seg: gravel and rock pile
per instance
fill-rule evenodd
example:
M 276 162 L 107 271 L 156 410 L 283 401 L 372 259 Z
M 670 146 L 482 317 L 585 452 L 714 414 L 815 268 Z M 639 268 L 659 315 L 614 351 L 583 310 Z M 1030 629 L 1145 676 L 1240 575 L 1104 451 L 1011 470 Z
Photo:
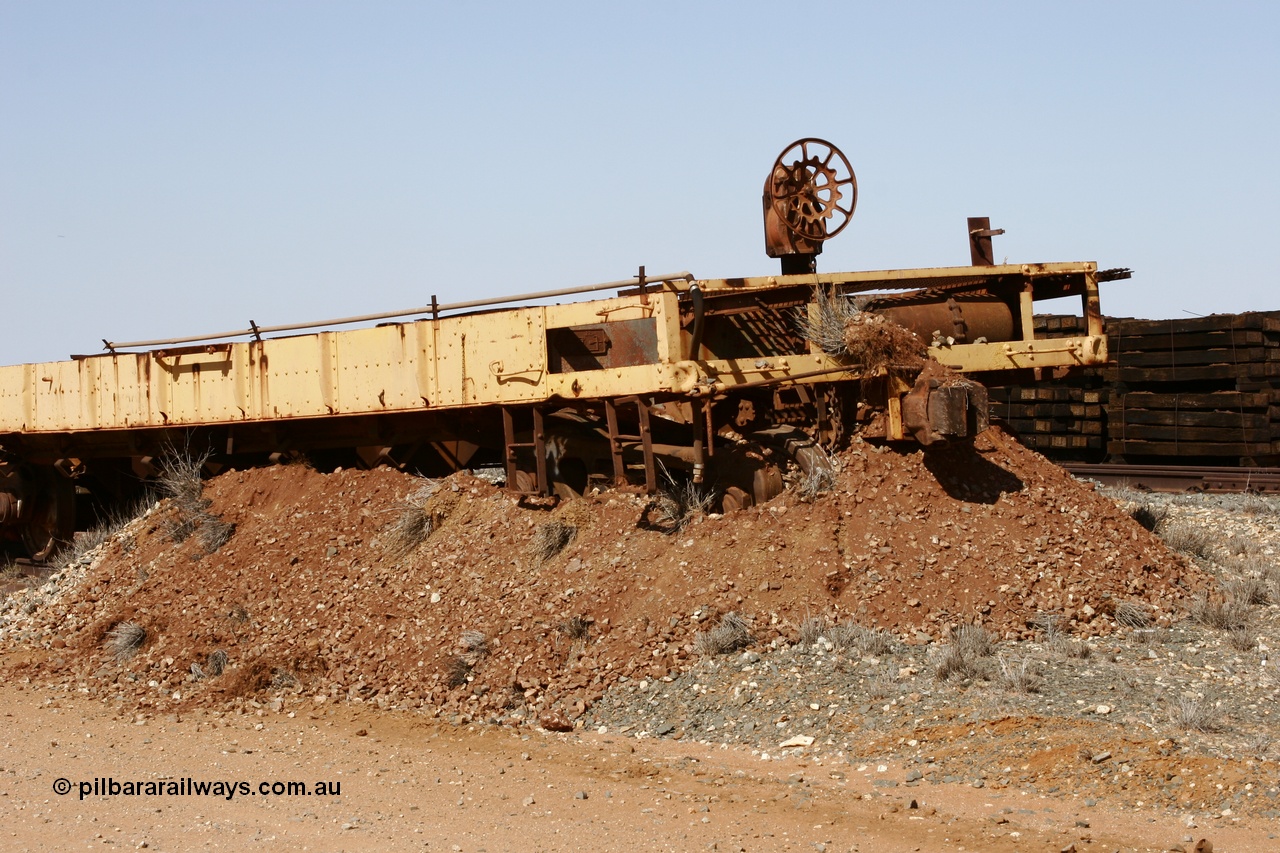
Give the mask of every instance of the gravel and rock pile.
M 817 615 L 890 631 L 899 645 L 936 645 L 962 624 L 979 623 L 1002 639 L 1037 637 L 1049 619 L 1061 633 L 1083 638 L 1115 632 L 1117 607 L 1140 608 L 1155 627 L 1173 623 L 1211 580 L 1107 499 L 993 429 L 972 450 L 944 453 L 900 452 L 857 442 L 843 457 L 835 489 L 808 504 L 789 492 L 764 506 L 726 516 L 706 515 L 672 536 L 648 527 L 645 497 L 613 491 L 544 510 L 521 508 L 514 497 L 464 473 L 433 484 L 387 469 L 322 473 L 300 465 L 227 472 L 205 484 L 208 512 L 232 533 L 213 554 L 196 537 L 174 543 L 175 509 L 166 501 L 96 556 L 78 579 L 69 574 L 7 602 L 0 631 L 6 646 L 27 652 L 8 659 L 9 676 L 59 680 L 95 695 L 158 710 L 229 701 L 350 701 L 429 710 L 459 720 L 489 720 L 566 727 L 583 724 L 591 707 L 616 683 L 677 677 L 702 659 L 700 641 L 733 613 L 745 627 L 750 651 L 792 641 L 805 618 Z M 125 621 L 143 628 L 146 640 L 132 656 L 113 654 L 108 635 Z M 418 544 L 403 538 L 415 529 L 425 538 Z
M 1280 584 L 1245 609 L 1239 628 L 1219 629 L 1188 617 L 1167 628 L 1133 610 L 1111 635 L 1085 638 L 1063 635 L 1053 621 L 1044 621 L 1036 639 L 990 643 L 962 677 L 941 677 L 950 644 L 912 646 L 815 618 L 801 624 L 805 642 L 783 643 L 700 661 L 674 678 L 630 680 L 619 685 L 591 709 L 586 724 L 612 733 L 753 746 L 762 759 L 792 756 L 847 765 L 885 789 L 954 782 L 1079 799 L 1086 805 L 1114 796 L 1139 808 L 1185 811 L 1190 819 L 1232 820 L 1243 814 L 1280 819 L 1280 789 L 1275 771 L 1280 745 Z M 1127 510 L 1154 508 L 1173 538 L 1196 548 L 1192 559 L 1228 590 L 1245 573 L 1280 579 L 1280 499 L 1243 495 L 1156 495 L 1113 489 L 1105 494 Z

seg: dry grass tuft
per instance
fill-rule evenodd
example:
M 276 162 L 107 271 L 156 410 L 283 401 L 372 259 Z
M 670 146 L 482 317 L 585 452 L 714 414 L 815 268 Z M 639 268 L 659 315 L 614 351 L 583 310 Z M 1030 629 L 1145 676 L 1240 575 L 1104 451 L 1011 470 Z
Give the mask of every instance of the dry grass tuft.
M 1275 512 L 1275 506 L 1263 497 L 1253 492 L 1247 492 L 1240 496 L 1240 511 L 1248 515 L 1267 515 Z
M 71 544 L 59 553 L 55 559 L 55 567 L 60 570 L 67 568 L 81 560 L 111 540 L 135 520 L 145 514 L 148 508 L 154 501 L 154 497 L 148 496 L 125 509 L 115 508 L 90 529 L 76 534 Z
M 300 683 L 298 676 L 291 669 L 284 667 L 277 667 L 272 670 L 269 686 L 274 689 L 288 689 L 297 687 Z
M 1089 659 L 1092 655 L 1094 648 L 1085 641 L 1067 640 L 1064 648 L 1060 650 L 1064 657 L 1075 659 L 1084 660 Z
M 207 452 L 200 456 L 170 448 L 162 462 L 157 484 L 158 491 L 170 501 L 175 510 L 174 517 L 166 520 L 166 534 L 174 543 L 180 543 L 195 535 L 204 553 L 211 554 L 227 543 L 234 533 L 235 527 L 209 512 L 211 502 L 203 496 L 203 469 L 211 454 Z
M 822 465 L 816 465 L 804 476 L 798 487 L 798 497 L 802 502 L 810 503 L 816 500 L 822 495 L 831 491 L 836 483 L 836 474 L 833 468 Z
M 1114 616 L 1117 623 L 1123 626 L 1135 629 L 1144 629 L 1151 626 L 1153 622 L 1150 607 L 1143 603 L 1125 600 L 1116 603 Z
M 973 624 L 962 624 L 951 633 L 951 644 L 960 648 L 967 654 L 973 657 L 988 657 L 995 653 L 995 637 L 980 626 Z
M 751 635 L 749 622 L 743 617 L 734 612 L 729 612 L 724 615 L 716 627 L 705 633 L 699 631 L 694 644 L 694 650 L 700 655 L 720 655 L 727 654 L 748 646 L 753 640 Z
M 1010 691 L 1024 693 L 1038 693 L 1044 679 L 1030 668 L 1032 663 L 1031 658 L 1024 658 L 1019 665 L 1011 665 L 1001 654 L 998 658 L 999 668 L 996 680 L 999 685 Z
M 1219 709 L 1210 703 L 1191 697 L 1183 697 L 1172 707 L 1172 717 L 1174 724 L 1183 729 L 1210 733 L 1224 731 L 1226 727 Z
M 1224 595 L 1229 599 L 1237 601 L 1244 605 L 1266 605 L 1272 602 L 1272 584 L 1266 579 L 1259 576 L 1247 575 L 1227 580 L 1223 585 Z
M 538 527 L 531 545 L 531 552 L 533 559 L 539 563 L 543 563 L 553 558 L 566 548 L 577 535 L 577 526 L 558 520 L 553 520 Z
M 1257 637 L 1255 632 L 1245 625 L 1228 631 L 1226 638 L 1228 643 L 1234 650 L 1242 652 L 1250 651 L 1256 647 L 1257 643 Z
M 406 556 L 413 551 L 433 533 L 440 520 L 430 506 L 430 499 L 436 490 L 437 483 L 429 481 L 412 492 L 398 508 L 396 518 L 382 537 L 383 547 L 397 559 Z
M 987 677 L 986 662 L 969 654 L 961 647 L 954 644 L 947 644 L 937 654 L 934 667 L 934 676 L 937 681 L 964 680 L 974 680 Z
M 806 616 L 799 625 L 798 634 L 798 643 L 807 646 L 815 644 L 824 637 L 830 640 L 827 635 L 831 626 L 827 619 L 819 616 Z
M 1148 531 L 1155 532 L 1168 516 L 1168 508 L 1145 502 L 1141 502 L 1134 507 L 1128 512 L 1131 518 Z
M 467 630 L 462 633 L 460 640 L 460 644 L 465 655 L 475 656 L 477 658 L 482 657 L 489 652 L 488 639 L 484 633 L 477 630 Z
M 1050 653 L 1063 658 L 1084 660 L 1090 658 L 1094 650 L 1087 642 L 1073 639 L 1064 634 L 1056 633 L 1047 639 L 1046 646 Z
M 832 645 L 834 651 L 841 653 L 850 653 L 854 652 L 861 653 L 863 646 L 863 634 L 871 631 L 852 622 L 844 622 L 833 625 L 827 632 L 825 636 Z
M 1202 559 L 1208 559 L 1213 545 L 1213 537 L 1209 531 L 1185 520 L 1177 520 L 1169 518 L 1162 521 L 1154 531 L 1171 549 Z
M 474 665 L 462 656 L 458 656 L 450 659 L 445 672 L 447 685 L 453 689 L 464 686 L 467 682 Z
M 107 635 L 106 649 L 119 661 L 129 660 L 143 647 L 147 637 L 146 629 L 138 623 L 131 621 L 121 621 Z
M 859 655 L 876 657 L 894 653 L 894 641 L 892 635 L 879 628 L 870 628 L 850 622 L 835 624 L 828 634 L 828 639 L 838 651 L 856 651 Z
M 160 472 L 155 483 L 162 496 L 171 499 L 184 514 L 194 515 L 208 508 L 209 502 L 202 497 L 203 487 L 202 471 L 212 453 L 206 452 L 200 455 L 193 454 L 189 449 L 180 450 L 170 446 L 160 463 Z
M 563 635 L 572 640 L 581 640 L 585 639 L 589 636 L 591 625 L 591 620 L 580 614 L 562 622 L 559 626 L 559 630 Z
M 860 628 L 858 643 L 864 655 L 876 656 L 891 654 L 895 651 L 894 637 L 889 633 L 879 628 Z
M 82 559 L 102 546 L 111 539 L 115 531 L 104 525 L 100 525 L 88 530 L 76 534 L 69 545 L 58 552 L 53 562 L 56 569 L 65 569 L 77 563 Z
M 198 528 L 198 517 L 187 516 L 180 513 L 163 521 L 164 535 L 171 541 L 179 544 L 185 542 Z
M 824 640 L 828 643 L 833 651 L 843 654 L 854 653 L 861 655 L 876 656 L 892 653 L 893 649 L 893 639 L 891 635 L 880 629 L 864 627 L 853 622 L 831 623 L 823 617 L 808 616 L 800 623 L 798 635 L 798 644 L 809 646 Z
M 219 676 L 224 672 L 228 662 L 228 655 L 224 650 L 218 649 L 211 653 L 208 657 L 205 669 L 207 674 L 214 677 Z
M 1152 627 L 1150 628 L 1137 628 L 1130 631 L 1129 638 L 1135 642 L 1140 644 L 1153 645 L 1163 645 L 1169 640 L 1169 633 L 1166 629 L 1159 627 Z
M 1250 608 L 1246 601 L 1228 596 L 1202 597 L 1192 601 L 1190 612 L 1193 620 L 1205 626 L 1221 630 L 1231 630 L 1243 628 L 1248 624 L 1250 617 Z
M 1248 559 L 1259 555 L 1263 547 L 1256 537 L 1241 533 L 1234 533 L 1224 542 L 1224 547 L 1231 556 Z
M 875 676 L 868 685 L 868 698 L 875 700 L 880 700 L 897 695 L 901 692 L 901 683 L 897 673 L 891 669 L 886 669 Z
M 235 531 L 235 525 L 212 515 L 206 515 L 198 526 L 196 533 L 196 538 L 202 549 L 207 553 L 214 553 L 226 544 L 231 538 Z
M 950 641 L 937 653 L 934 668 L 934 676 L 938 681 L 959 680 L 970 680 L 987 677 L 988 669 L 985 659 L 995 653 L 994 637 L 979 625 L 965 624 L 952 631 Z
M 838 357 L 848 354 L 845 337 L 848 324 L 861 313 L 848 298 L 820 287 L 815 290 L 814 307 L 811 311 L 808 305 L 800 306 L 796 312 L 796 322 L 801 335 L 814 344 L 825 354 Z
M 661 489 L 651 505 L 654 520 L 659 528 L 670 535 L 678 532 L 698 518 L 711 511 L 715 501 L 714 492 L 689 480 L 679 484 L 669 479 L 667 486 Z

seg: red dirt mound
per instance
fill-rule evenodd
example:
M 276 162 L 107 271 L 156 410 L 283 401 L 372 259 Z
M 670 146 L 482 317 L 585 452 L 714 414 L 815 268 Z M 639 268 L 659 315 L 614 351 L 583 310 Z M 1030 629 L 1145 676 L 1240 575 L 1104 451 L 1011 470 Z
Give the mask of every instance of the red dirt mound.
M 407 498 L 426 482 L 386 469 L 321 474 L 300 465 L 225 473 L 205 485 L 212 511 L 236 529 L 220 551 L 205 555 L 196 537 L 176 546 L 166 536 L 174 509 L 163 505 L 114 542 L 79 582 L 35 592 L 44 604 L 3 630 L 9 644 L 36 649 L 11 660 L 9 676 L 71 681 L 88 692 L 160 709 L 278 694 L 447 710 L 465 719 L 573 719 L 621 676 L 662 676 L 691 660 L 696 637 L 729 610 L 746 615 L 756 643 L 791 634 L 805 615 L 823 613 L 889 627 L 909 641 L 939 640 L 951 626 L 976 621 L 1007 636 L 1027 636 L 1038 614 L 1053 613 L 1062 629 L 1091 635 L 1111 631 L 1116 601 L 1146 602 L 1162 619 L 1173 615 L 1207 580 L 1110 502 L 994 429 L 969 450 L 902 453 L 858 443 L 844 455 L 835 490 L 808 504 L 789 492 L 765 506 L 722 517 L 708 516 L 671 536 L 642 526 L 644 499 L 620 492 L 567 502 L 550 512 L 519 507 L 514 497 L 465 474 L 440 481 L 427 509 L 434 529 L 424 543 L 397 558 L 389 540 Z M 128 619 L 147 631 L 136 655 L 119 661 L 107 648 L 111 629 Z M 552 521 L 577 529 L 567 547 L 544 562 L 533 546 L 566 537 L 564 528 L 538 531 Z M 225 674 L 211 658 L 219 650 L 226 653 Z

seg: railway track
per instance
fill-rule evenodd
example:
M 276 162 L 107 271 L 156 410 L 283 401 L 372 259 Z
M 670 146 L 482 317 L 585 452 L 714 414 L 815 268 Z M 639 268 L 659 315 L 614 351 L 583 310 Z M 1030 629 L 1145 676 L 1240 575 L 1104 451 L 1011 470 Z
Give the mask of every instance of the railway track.
M 1094 480 L 1112 486 L 1125 486 L 1159 492 L 1177 493 L 1186 492 L 1213 493 L 1251 492 L 1260 493 L 1280 493 L 1280 467 L 1221 467 L 1201 466 L 1063 463 L 1062 467 L 1075 476 Z

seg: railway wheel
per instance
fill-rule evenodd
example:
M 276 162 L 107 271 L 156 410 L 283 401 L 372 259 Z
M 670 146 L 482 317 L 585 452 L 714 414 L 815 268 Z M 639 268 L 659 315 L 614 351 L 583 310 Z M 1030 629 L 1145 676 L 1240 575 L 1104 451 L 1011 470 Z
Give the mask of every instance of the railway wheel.
M 782 493 L 785 487 L 781 470 L 778 466 L 771 463 L 767 463 L 754 470 L 752 481 L 752 495 L 755 504 L 763 504 Z

